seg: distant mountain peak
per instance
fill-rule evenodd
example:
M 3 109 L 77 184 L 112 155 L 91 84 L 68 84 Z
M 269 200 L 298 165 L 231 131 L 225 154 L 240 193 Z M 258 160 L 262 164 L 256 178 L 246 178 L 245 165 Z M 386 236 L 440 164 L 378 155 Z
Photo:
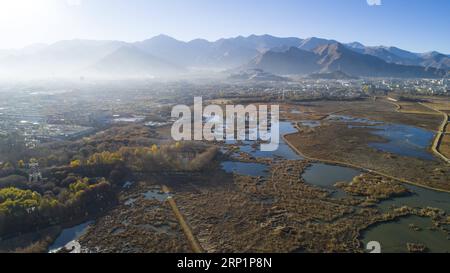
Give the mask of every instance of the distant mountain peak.
M 429 52 L 422 53 L 419 55 L 426 57 L 432 57 L 441 56 L 439 55 L 445 56 L 445 55 L 439 52 L 435 51 L 431 51 Z
M 164 34 L 161 34 L 154 36 L 153 39 L 163 39 L 176 40 L 176 39 L 168 35 Z
M 349 52 L 350 50 L 342 44 L 337 42 L 333 42 L 335 43 L 331 43 L 319 46 L 314 49 L 313 52 L 320 55 L 327 54 L 335 54 L 339 53 L 343 51 L 345 52 Z
M 351 78 L 352 76 L 371 77 L 427 77 L 434 78 L 442 76 L 446 71 L 433 68 L 429 69 L 421 66 L 408 66 L 389 63 L 378 57 L 367 54 L 357 52 L 338 42 L 331 40 L 322 41 L 313 51 L 308 51 L 297 48 L 290 48 L 285 51 L 269 51 L 255 58 L 249 65 L 250 68 L 259 68 L 274 74 L 284 75 L 293 74 L 313 74 L 313 77 L 334 78 Z
M 183 69 L 176 65 L 170 63 L 164 60 L 149 54 L 141 50 L 137 47 L 133 45 L 127 45 L 121 47 L 112 53 L 102 59 L 90 68 L 91 71 L 106 75 L 119 75 L 123 76 L 142 75 L 149 75 L 153 76 L 162 75 L 166 75 L 169 73 L 175 74 L 181 72 Z
M 359 42 L 354 41 L 356 42 L 347 43 L 346 46 L 351 48 L 358 49 L 364 49 L 365 47 L 366 46 Z
M 338 42 L 334 40 L 330 40 L 316 37 L 310 37 L 308 38 L 303 40 L 299 46 L 298 48 L 305 50 L 311 51 L 318 47 L 330 44 L 336 43 Z

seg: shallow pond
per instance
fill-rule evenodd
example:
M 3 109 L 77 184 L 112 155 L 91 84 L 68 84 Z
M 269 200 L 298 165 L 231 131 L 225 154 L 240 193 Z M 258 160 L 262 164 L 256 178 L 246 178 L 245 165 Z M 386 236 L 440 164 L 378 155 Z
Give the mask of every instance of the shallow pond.
M 287 134 L 294 133 L 298 131 L 291 122 L 283 121 L 279 123 L 279 127 L 280 139 L 278 149 L 275 151 L 261 151 L 259 145 L 256 148 L 251 145 L 255 142 L 249 141 L 244 141 L 243 145 L 240 146 L 240 151 L 247 153 L 256 158 L 274 158 L 279 157 L 284 159 L 293 160 L 299 160 L 304 158 L 302 157 L 292 150 L 289 146 L 284 140 L 282 136 Z
M 363 243 L 366 244 L 371 241 L 377 241 L 381 243 L 383 252 L 407 252 L 406 243 L 421 243 L 428 247 L 430 252 L 450 252 L 450 241 L 442 231 L 438 231 L 430 230 L 431 224 L 431 219 L 413 216 L 393 222 L 383 223 L 372 227 L 362 234 Z M 438 208 L 450 213 L 450 194 L 431 190 L 419 187 L 404 184 L 413 194 L 409 196 L 395 198 L 383 201 L 377 207 L 386 212 L 393 207 L 410 206 L 408 207 L 423 208 L 429 207 Z M 312 184 L 334 191 L 333 197 L 337 198 L 346 196 L 345 192 L 334 187 L 334 183 L 342 181 L 351 181 L 353 177 L 358 175 L 362 172 L 354 169 L 317 163 L 306 169 L 303 175 L 302 175 L 306 182 Z M 421 231 L 414 231 L 409 224 L 413 224 L 421 229 Z
M 150 190 L 142 194 L 146 200 L 157 200 L 161 202 L 163 202 L 168 199 L 171 195 L 168 193 L 162 192 L 161 190 L 153 189 L 155 190 Z
M 374 121 L 362 118 L 357 118 L 346 116 L 341 116 L 331 115 L 327 120 L 351 123 L 347 126 L 350 128 L 370 128 L 372 134 L 382 137 L 388 141 L 383 143 L 377 142 L 368 143 L 369 146 L 382 151 L 409 157 L 414 157 L 425 160 L 436 160 L 432 154 L 428 149 L 431 145 L 434 137 L 434 132 L 417 127 L 399 124 L 389 124 L 382 122 Z M 360 123 L 365 125 L 359 125 L 354 123 Z
M 134 184 L 135 183 L 131 181 L 127 181 L 123 184 L 122 188 L 127 189 L 131 188 Z
M 438 208 L 450 213 L 450 193 L 440 192 L 420 187 L 404 184 L 403 185 L 407 188 L 414 194 L 408 196 L 391 199 L 383 201 L 379 206 L 382 209 L 386 210 L 393 206 L 399 207 L 403 206 L 416 207 L 414 208 L 423 207 L 421 208 L 428 207 Z
M 445 234 L 441 231 L 430 230 L 431 224 L 431 219 L 413 216 L 411 217 L 403 218 L 397 221 L 385 223 L 374 226 L 362 234 L 362 240 L 365 245 L 370 241 L 377 241 L 381 243 L 383 252 L 407 252 L 406 243 L 420 243 L 426 245 L 430 252 L 450 252 L 450 241 Z M 430 207 L 438 208 L 450 213 L 450 194 L 410 185 L 402 184 L 410 190 L 413 194 L 409 196 L 390 199 L 382 202 L 377 206 L 383 210 L 387 210 L 393 206 L 397 207 L 406 206 L 419 208 Z M 343 191 L 335 188 L 334 183 L 342 181 L 351 181 L 353 177 L 359 175 L 361 172 L 355 169 L 318 163 L 306 169 L 303 175 L 302 175 L 306 182 L 312 184 L 335 191 L 334 197 L 342 197 L 346 195 Z M 415 231 L 410 227 L 410 223 L 420 228 L 420 231 Z
M 64 229 L 61 233 L 49 248 L 48 252 L 50 253 L 54 253 L 66 246 L 70 248 L 68 244 L 76 246 L 74 245 L 76 244 L 70 244 L 77 241 L 80 237 L 84 235 L 89 227 L 93 222 L 94 221 L 90 221 L 70 228 Z M 79 252 L 79 249 L 75 249 L 76 252 Z
M 420 158 L 426 160 L 436 160 L 428 149 L 431 145 L 435 134 L 431 131 L 411 126 L 392 124 L 387 124 L 385 125 L 379 125 L 372 127 L 373 129 L 372 134 L 380 136 L 388 140 L 386 143 L 369 143 L 369 146 L 387 152 L 393 153 L 404 156 Z
M 250 163 L 238 162 L 230 161 L 226 161 L 221 163 L 221 165 L 224 170 L 229 173 L 235 173 L 240 175 L 255 176 L 267 176 L 268 174 L 268 166 L 264 164 L 256 163 Z
M 316 120 L 303 120 L 299 122 L 302 126 L 305 126 L 311 128 L 315 128 L 321 126 L 321 122 Z
M 123 203 L 128 206 L 132 206 L 137 200 L 137 198 L 130 198 Z
M 319 163 L 313 163 L 310 167 L 306 168 L 302 176 L 306 183 L 314 185 L 331 190 L 335 192 L 334 197 L 342 197 L 346 195 L 345 192 L 333 186 L 338 182 L 348 182 L 352 181 L 354 177 L 360 175 L 361 171 L 350 168 L 338 166 Z
M 342 122 L 353 123 L 360 123 L 368 125 L 372 125 L 383 124 L 383 122 L 375 121 L 363 118 L 358 118 L 349 116 L 341 115 L 329 115 L 325 120 Z
M 431 222 L 430 218 L 424 218 L 412 216 L 395 221 L 376 225 L 362 233 L 362 242 L 377 241 L 381 243 L 383 252 L 407 252 L 406 243 L 424 243 L 431 252 L 450 252 L 450 242 L 443 232 L 430 230 Z M 381 136 L 386 139 L 387 143 L 369 143 L 373 147 L 385 151 L 407 156 L 430 160 L 434 159 L 428 150 L 434 136 L 433 132 L 411 126 L 392 124 L 387 124 L 366 119 L 343 116 L 331 116 L 328 120 L 351 123 L 349 127 L 361 127 L 373 129 L 372 133 Z M 332 196 L 338 198 L 346 196 L 345 192 L 333 186 L 338 182 L 349 182 L 356 176 L 360 175 L 361 171 L 356 169 L 319 163 L 314 163 L 301 174 L 306 182 L 334 192 Z M 395 198 L 381 202 L 377 207 L 383 210 L 388 210 L 391 206 L 400 207 L 406 205 L 412 207 L 434 207 L 450 212 L 450 194 L 404 184 L 415 194 L 404 197 Z M 246 152 L 255 157 L 281 158 L 302 160 L 303 158 L 295 153 L 280 137 L 280 148 L 274 152 L 262 152 L 251 146 L 255 142 L 247 141 L 240 146 L 240 150 Z M 260 176 L 267 175 L 268 166 L 261 164 L 233 162 L 223 162 L 222 167 L 229 172 L 236 172 L 243 175 Z M 280 135 L 296 132 L 296 128 L 289 122 L 280 122 Z M 313 127 L 321 123 L 304 121 L 306 126 Z M 411 228 L 410 224 L 420 227 L 420 231 L 416 231 Z
M 430 252 L 439 253 L 443 253 L 450 252 L 450 241 L 442 231 L 438 230 L 430 230 L 432 224 L 430 219 L 416 216 L 412 216 L 399 219 L 398 221 L 380 224 L 366 230 L 362 235 L 362 240 L 364 244 L 366 244 L 371 241 L 378 241 L 381 245 L 381 253 L 403 253 L 408 252 L 407 247 L 407 243 L 419 243 L 424 245 L 428 248 Z M 411 224 L 418 228 L 418 230 L 412 229 Z

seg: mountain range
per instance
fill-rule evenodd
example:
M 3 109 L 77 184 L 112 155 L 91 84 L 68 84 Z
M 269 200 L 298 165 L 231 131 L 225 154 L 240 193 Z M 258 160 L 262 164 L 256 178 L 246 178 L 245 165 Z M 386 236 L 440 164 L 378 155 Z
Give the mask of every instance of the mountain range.
M 446 70 L 431 67 L 427 67 L 415 65 L 404 65 L 395 63 L 387 62 L 380 58 L 372 55 L 362 54 L 352 50 L 343 44 L 337 43 L 331 43 L 315 47 L 312 51 L 308 51 L 293 47 L 288 50 L 283 52 L 269 51 L 262 54 L 243 67 L 246 69 L 251 68 L 253 69 L 258 68 L 274 74 L 309 74 L 319 72 L 327 72 L 340 71 L 348 75 L 364 77 L 387 77 L 410 78 L 420 77 L 421 78 L 436 78 L 443 77 L 447 74 Z
M 381 46 L 369 47 L 357 42 L 344 44 L 337 41 L 313 37 L 306 39 L 292 37 L 282 38 L 266 35 L 239 36 L 234 38 L 222 39 L 212 42 L 202 39 L 198 39 L 187 42 L 180 41 L 165 35 L 160 35 L 149 39 L 133 43 L 118 41 L 72 40 L 62 41 L 48 45 L 41 44 L 31 46 L 18 50 L 0 50 L 0 76 L 28 75 L 39 76 L 79 76 L 92 75 L 120 77 L 137 76 L 162 76 L 186 74 L 197 69 L 231 71 L 235 73 L 240 70 L 257 69 L 278 75 L 325 73 L 340 71 L 351 76 L 366 77 L 412 77 L 437 78 L 445 76 L 450 69 L 450 56 L 438 52 L 416 53 L 394 47 Z

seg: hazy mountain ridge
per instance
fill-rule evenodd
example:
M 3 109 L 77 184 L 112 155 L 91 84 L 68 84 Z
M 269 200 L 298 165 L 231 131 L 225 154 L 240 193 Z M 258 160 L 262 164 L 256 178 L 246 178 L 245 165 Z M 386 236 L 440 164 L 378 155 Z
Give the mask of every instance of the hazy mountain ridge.
M 110 75 L 115 76 L 125 76 L 129 77 L 138 76 L 148 76 L 146 77 L 160 76 L 170 74 L 176 74 L 184 72 L 184 68 L 149 54 L 134 46 L 129 45 L 125 45 L 100 60 L 93 66 L 89 67 L 89 71 L 93 74 L 104 76 Z
M 317 64 L 318 58 L 313 52 L 311 52 L 292 47 L 286 51 L 282 52 L 269 51 L 262 53 L 257 57 L 250 62 L 246 67 L 252 69 L 261 69 L 271 73 L 284 75 L 287 74 L 308 74 L 312 72 L 317 71 L 321 67 Z
M 366 54 L 361 54 L 351 50 L 339 43 L 329 45 L 325 46 L 316 49 L 315 51 L 321 58 L 319 61 L 322 67 L 322 71 L 335 71 L 340 70 L 347 74 L 355 76 L 378 77 L 422 77 L 427 78 L 442 77 L 447 73 L 434 68 L 426 68 L 418 66 L 401 65 L 387 62 L 382 59 L 372 55 Z
M 42 46 L 38 49 L 31 51 L 27 47 L 27 50 L 17 51 L 13 54 L 4 57 L 0 59 L 0 74 L 8 74 L 12 75 L 17 74 L 46 75 L 73 75 L 73 73 L 77 73 L 94 64 L 101 59 L 117 50 L 121 47 L 127 45 L 127 43 L 119 41 L 74 40 L 68 40 L 59 42 L 46 46 Z
M 450 69 L 450 56 L 436 52 L 424 53 L 415 53 L 393 47 L 367 47 L 357 42 L 346 44 L 334 52 L 329 52 L 324 56 L 320 56 L 320 50 L 340 43 L 336 41 L 313 37 L 306 39 L 302 39 L 293 37 L 281 38 L 269 35 L 252 35 L 247 37 L 239 36 L 234 38 L 220 39 L 213 42 L 202 39 L 196 39 L 188 42 L 180 41 L 165 35 L 160 35 L 150 39 L 133 43 L 117 41 L 75 40 L 62 41 L 49 45 L 40 45 L 32 46 L 19 50 L 0 50 L 0 76 L 21 74 L 40 75 L 83 75 L 95 71 L 106 75 L 112 72 L 115 77 L 120 71 L 129 72 L 135 71 L 139 75 L 147 75 L 151 74 L 160 75 L 175 73 L 196 67 L 207 69 L 258 68 L 274 74 L 288 74 L 292 72 L 298 74 L 313 73 L 321 71 L 335 70 L 340 66 L 346 65 L 347 72 L 359 71 L 355 67 L 364 68 L 362 75 L 373 76 L 384 75 L 378 69 L 387 69 L 387 76 L 431 75 L 440 74 L 431 68 Z M 351 54 L 351 52 L 369 56 L 376 57 L 376 60 Z M 427 68 L 425 73 L 421 73 L 421 68 L 405 66 L 421 66 Z M 345 63 L 351 60 L 355 62 L 352 69 L 350 63 Z M 404 66 L 392 66 L 383 63 L 390 63 Z M 346 58 L 338 58 L 343 51 Z M 128 53 L 124 55 L 124 48 L 128 48 Z M 129 54 L 130 60 L 123 59 Z M 400 69 L 405 69 L 404 73 L 400 73 Z M 137 61 L 141 57 L 145 61 Z
M 253 58 L 259 53 L 269 50 L 276 47 L 286 46 L 296 46 L 301 43 L 301 39 L 295 38 L 280 38 L 268 35 L 257 36 L 253 35 L 246 37 L 239 36 L 235 38 L 221 39 L 214 42 L 210 42 L 206 40 L 198 39 L 187 42 L 180 41 L 165 35 L 160 35 L 141 42 L 134 43 L 136 46 L 144 51 L 161 58 L 165 58 L 170 61 L 185 66 L 215 66 L 221 68 L 228 68 L 240 65 Z
M 284 75 L 322 73 L 340 71 L 351 76 L 372 77 L 387 77 L 434 78 L 446 76 L 446 71 L 429 67 L 411 66 L 389 63 L 377 57 L 371 55 L 358 53 L 339 43 L 332 43 L 319 46 L 312 51 L 301 50 L 293 47 L 284 52 L 277 52 L 269 51 L 261 54 L 246 65 L 247 68 L 262 69 L 275 74 Z
M 411 52 L 395 47 L 376 46 L 374 47 L 357 47 L 352 43 L 350 44 L 346 44 L 347 47 L 359 53 L 361 53 L 375 56 L 384 60 L 388 62 L 405 65 L 411 65 L 428 67 L 432 67 L 442 69 L 450 70 L 450 56 L 434 51 L 426 53 L 417 53 Z

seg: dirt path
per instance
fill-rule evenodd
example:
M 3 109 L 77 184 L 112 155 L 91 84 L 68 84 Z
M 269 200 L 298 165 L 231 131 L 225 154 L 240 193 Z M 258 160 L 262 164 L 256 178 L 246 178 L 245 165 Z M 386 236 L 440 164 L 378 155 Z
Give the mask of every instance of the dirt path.
M 388 98 L 387 102 L 395 106 L 396 107 L 395 111 L 401 113 L 410 114 L 414 114 L 431 115 L 441 115 L 438 113 L 433 112 L 435 111 L 430 112 L 418 111 L 411 111 L 403 110 L 403 107 L 391 98 L 390 97 L 386 97 Z M 392 100 L 389 100 L 390 99 Z
M 446 129 L 448 125 L 449 119 L 448 114 L 444 112 L 422 103 L 418 103 L 421 105 L 439 113 L 444 116 L 443 117 L 443 121 L 438 130 L 438 132 L 433 142 L 432 149 L 433 152 L 438 156 L 445 161 L 450 164 L 450 159 L 448 158 L 439 151 L 439 147 L 446 132 Z
M 191 248 L 194 253 L 202 253 L 206 252 L 204 250 L 193 233 L 190 227 L 186 221 L 184 217 L 178 208 L 174 199 L 170 196 L 167 200 L 172 210 L 182 229 L 188 241 Z M 163 185 L 162 188 L 163 192 L 167 193 L 168 194 L 170 193 L 170 189 L 165 185 Z
M 397 107 L 396 108 L 395 111 L 400 113 L 411 114 L 437 115 L 442 115 L 444 118 L 442 123 L 439 128 L 435 137 L 431 148 L 433 153 L 447 163 L 450 163 L 450 159 L 448 158 L 439 151 L 439 147 L 446 132 L 446 128 L 448 124 L 448 114 L 437 109 L 433 107 L 420 102 L 416 102 L 420 105 L 427 108 L 428 109 L 432 110 L 434 112 L 428 113 L 430 112 L 410 111 L 403 111 L 401 105 L 395 102 L 392 98 L 389 97 L 387 102 Z
M 367 172 L 372 173 L 386 177 L 400 182 L 436 191 L 450 193 L 449 190 L 440 189 L 413 182 L 406 179 L 395 177 L 384 173 L 379 171 L 369 169 L 364 167 L 349 163 L 345 162 L 330 160 L 316 158 L 310 157 L 301 152 L 298 148 L 288 141 L 287 136 L 292 135 L 299 134 L 297 133 L 291 133 L 282 136 L 284 141 L 298 154 L 306 159 L 317 162 L 322 162 L 327 164 L 343 166 L 361 170 Z M 296 128 L 299 129 L 297 126 L 296 124 Z

